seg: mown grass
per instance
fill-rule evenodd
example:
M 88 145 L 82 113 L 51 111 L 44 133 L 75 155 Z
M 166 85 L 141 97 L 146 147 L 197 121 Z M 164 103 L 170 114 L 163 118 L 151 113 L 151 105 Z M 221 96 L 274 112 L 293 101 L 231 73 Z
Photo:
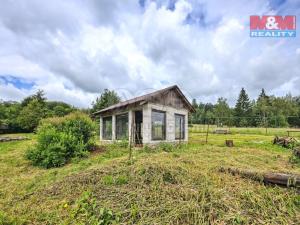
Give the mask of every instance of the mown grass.
M 218 129 L 224 129 L 228 130 L 233 134 L 244 134 L 242 135 L 248 134 L 257 135 L 272 136 L 276 135 L 281 136 L 286 136 L 288 135 L 287 131 L 300 131 L 300 129 L 292 128 L 273 128 L 267 127 L 269 128 L 259 127 L 229 127 L 223 126 L 225 127 L 218 127 L 215 125 L 210 125 L 209 128 L 209 133 L 211 133 Z M 206 133 L 207 131 L 208 126 L 203 124 L 193 124 L 190 128 L 189 126 L 189 131 L 192 133 Z M 290 135 L 300 138 L 300 132 L 294 132 Z
M 300 198 L 297 190 L 292 188 L 288 189 L 274 186 L 266 186 L 257 182 L 217 172 L 219 167 L 232 167 L 260 172 L 268 171 L 300 174 L 300 166 L 289 162 L 291 151 L 271 144 L 272 136 L 259 134 L 247 135 L 232 134 L 228 135 L 210 135 L 208 145 L 198 143 L 198 133 L 190 133 L 191 143 L 177 148 L 167 148 L 163 146 L 162 150 L 140 149 L 134 149 L 133 158 L 129 163 L 127 149 L 114 145 L 108 146 L 106 152 L 91 154 L 88 158 L 81 160 L 75 160 L 63 167 L 48 170 L 32 166 L 24 157 L 25 149 L 34 142 L 34 135 L 30 135 L 31 140 L 4 143 L 0 143 L 0 219 L 21 224 L 79 224 L 71 215 L 76 208 L 77 202 L 87 190 L 93 195 L 97 204 L 101 208 L 106 208 L 120 216 L 120 223 L 127 224 L 298 224 L 300 219 Z M 225 139 L 233 139 L 235 144 L 234 148 L 228 148 L 224 146 Z

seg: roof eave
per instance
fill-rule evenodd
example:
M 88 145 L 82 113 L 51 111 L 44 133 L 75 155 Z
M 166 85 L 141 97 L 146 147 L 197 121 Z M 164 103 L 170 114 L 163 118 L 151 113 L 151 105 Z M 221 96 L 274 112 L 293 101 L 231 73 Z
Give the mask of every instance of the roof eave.
M 140 100 L 142 101 L 133 102 L 126 105 L 123 105 L 118 107 L 107 109 L 106 108 L 96 112 L 92 113 L 92 115 L 97 116 L 97 115 L 101 115 L 112 111 L 115 110 L 126 107 L 131 106 L 136 104 L 143 105 L 147 103 L 148 102 L 144 100 Z

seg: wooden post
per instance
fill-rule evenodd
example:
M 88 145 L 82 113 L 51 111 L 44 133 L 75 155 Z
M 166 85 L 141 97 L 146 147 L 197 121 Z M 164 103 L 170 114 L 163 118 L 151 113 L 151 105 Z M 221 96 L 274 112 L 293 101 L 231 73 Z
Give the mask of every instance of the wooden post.
M 264 114 L 265 127 L 265 133 L 267 136 L 267 129 L 268 123 L 267 122 L 267 118 Z
M 209 121 L 208 123 L 206 135 L 206 145 L 208 143 L 208 139 L 209 127 Z
M 131 123 L 130 130 L 131 130 L 129 138 L 129 160 L 131 160 L 132 156 L 132 145 L 134 142 L 134 132 L 135 116 L 133 116 L 133 112 L 131 111 L 128 112 L 131 113 Z
M 225 143 L 227 147 L 233 147 L 233 140 L 225 140 Z
M 273 184 L 280 185 L 288 187 L 294 187 L 299 188 L 300 186 L 300 176 L 297 174 L 293 174 L 273 173 L 265 173 L 263 174 L 251 171 L 247 171 L 241 170 L 234 168 L 225 168 L 221 167 L 218 172 L 228 173 L 234 175 L 238 175 L 244 178 L 252 179 L 253 180 L 263 182 L 267 184 Z

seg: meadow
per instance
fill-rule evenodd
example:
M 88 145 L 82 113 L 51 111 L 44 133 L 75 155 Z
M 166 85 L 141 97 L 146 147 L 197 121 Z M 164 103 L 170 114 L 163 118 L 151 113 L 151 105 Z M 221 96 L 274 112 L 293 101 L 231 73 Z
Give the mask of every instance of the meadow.
M 261 173 L 266 172 L 278 172 L 300 174 L 300 163 L 290 163 L 291 151 L 287 149 L 271 144 L 275 134 L 286 135 L 286 129 L 269 128 L 267 135 L 264 128 L 230 128 L 231 134 L 224 135 L 211 133 L 215 128 L 211 127 L 207 144 L 204 143 L 206 129 L 191 127 L 189 135 L 190 143 L 173 147 L 163 144 L 154 149 L 147 147 L 134 149 L 132 159 L 128 161 L 128 149 L 121 144 L 104 145 L 100 150 L 92 153 L 85 159 L 74 159 L 68 164 L 59 168 L 45 169 L 32 166 L 29 161 L 24 158 L 25 150 L 35 142 L 35 134 L 25 134 L 30 140 L 0 143 L 0 224 L 183 224 L 299 224 L 300 218 L 300 199 L 299 190 L 292 188 L 284 188 L 270 185 L 228 174 L 219 172 L 219 167 L 232 167 Z M 225 146 L 225 139 L 233 139 L 235 147 L 230 148 Z

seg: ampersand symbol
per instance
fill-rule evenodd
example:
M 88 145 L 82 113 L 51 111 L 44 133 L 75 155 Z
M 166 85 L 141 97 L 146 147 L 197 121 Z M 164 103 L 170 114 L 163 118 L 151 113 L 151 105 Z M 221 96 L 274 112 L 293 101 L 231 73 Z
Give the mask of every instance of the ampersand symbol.
M 272 16 L 267 18 L 266 28 L 269 29 L 278 29 L 278 23 L 275 23 L 276 21 L 275 17 Z

